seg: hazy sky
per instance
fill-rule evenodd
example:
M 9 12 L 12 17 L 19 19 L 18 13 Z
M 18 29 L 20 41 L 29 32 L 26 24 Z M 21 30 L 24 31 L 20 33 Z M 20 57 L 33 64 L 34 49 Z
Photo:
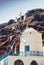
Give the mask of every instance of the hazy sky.
M 23 14 L 29 10 L 37 8 L 43 8 L 44 10 L 44 0 L 0 0 L 0 24 L 3 23 L 7 22 L 11 19 L 15 19 L 16 15 L 18 17 L 21 11 Z

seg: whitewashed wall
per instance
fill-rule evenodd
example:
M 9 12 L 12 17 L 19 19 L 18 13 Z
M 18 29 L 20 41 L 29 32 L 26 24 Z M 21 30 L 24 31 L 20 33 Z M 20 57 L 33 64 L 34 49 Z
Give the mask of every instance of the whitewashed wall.
M 28 45 L 30 46 L 30 50 L 33 51 L 42 51 L 42 34 L 38 32 L 32 28 L 29 28 L 25 30 L 22 34 L 20 40 L 21 40 L 20 43 L 20 51 L 25 51 L 25 46 Z
M 23 61 L 24 65 L 30 65 L 30 64 L 34 59 L 38 64 L 39 65 L 44 65 L 44 57 L 42 56 L 25 56 L 27 57 L 23 56 L 9 56 L 8 59 L 8 65 L 14 65 L 15 61 L 18 60 L 18 59 Z M 3 60 L 3 62 L 4 62 L 4 61 Z
M 19 59 L 20 60 L 22 60 L 24 64 L 25 65 L 30 65 L 30 64 L 34 59 L 38 64 L 39 65 L 44 65 L 44 56 L 25 56 L 27 57 L 23 56 L 8 56 L 8 58 L 3 59 L 5 60 L 0 61 L 0 65 L 4 65 L 5 61 L 7 61 L 9 62 L 5 65 L 14 65 L 14 62 Z

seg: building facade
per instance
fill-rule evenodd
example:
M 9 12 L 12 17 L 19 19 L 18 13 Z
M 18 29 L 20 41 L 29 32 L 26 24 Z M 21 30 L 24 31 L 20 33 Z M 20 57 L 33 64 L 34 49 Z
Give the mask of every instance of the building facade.
M 0 65 L 44 65 L 44 51 L 43 53 L 44 50 L 42 46 L 42 34 L 36 31 L 35 29 L 31 28 L 26 28 L 26 31 L 25 29 L 20 37 L 20 45 L 19 54 L 13 55 L 8 54 L 8 56 L 6 56 L 0 61 Z

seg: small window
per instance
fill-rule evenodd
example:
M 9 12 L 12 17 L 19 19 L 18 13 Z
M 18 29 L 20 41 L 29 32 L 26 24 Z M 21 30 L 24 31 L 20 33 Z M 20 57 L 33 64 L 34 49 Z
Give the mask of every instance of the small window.
M 38 65 L 38 63 L 34 60 L 33 60 L 30 65 Z
M 29 51 L 30 50 L 28 45 L 26 46 L 25 47 L 25 51 Z
M 14 65 L 24 65 L 23 61 L 18 59 L 18 61 L 17 59 L 14 63 Z
M 30 34 L 32 34 L 31 31 Z

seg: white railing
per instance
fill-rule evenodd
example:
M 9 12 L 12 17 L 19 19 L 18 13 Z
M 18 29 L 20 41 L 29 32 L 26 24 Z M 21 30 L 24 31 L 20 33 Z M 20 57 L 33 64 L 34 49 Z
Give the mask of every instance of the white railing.
M 10 55 L 17 56 L 43 56 L 43 52 L 41 51 L 29 51 L 25 52 L 19 51 L 18 53 L 18 50 L 15 54 L 14 52 Z
M 43 56 L 43 52 L 39 51 L 30 51 L 26 52 L 20 52 L 20 54 L 18 55 L 25 56 Z

